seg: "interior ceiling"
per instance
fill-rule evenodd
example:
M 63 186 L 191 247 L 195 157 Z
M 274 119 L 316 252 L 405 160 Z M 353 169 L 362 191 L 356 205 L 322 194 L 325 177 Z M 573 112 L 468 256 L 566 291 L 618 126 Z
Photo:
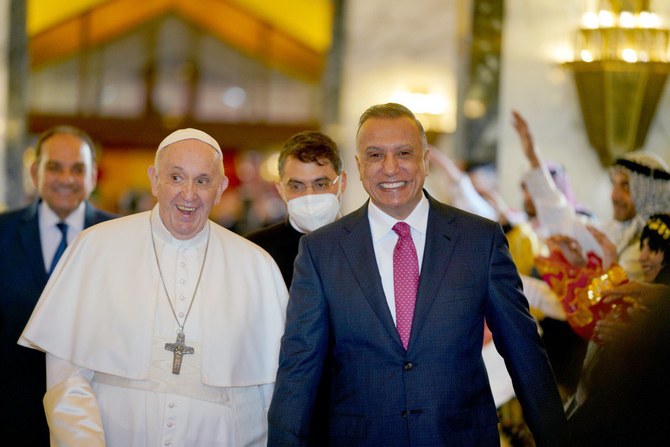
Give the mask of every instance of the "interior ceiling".
M 28 0 L 28 40 L 31 68 L 35 69 L 82 53 L 105 44 L 165 15 L 176 14 L 196 27 L 216 37 L 229 46 L 252 58 L 292 76 L 314 81 L 321 77 L 330 43 L 330 32 L 332 17 L 332 5 L 329 0 L 285 0 L 281 2 L 264 2 L 260 0 L 141 0 L 71 0 L 67 3 L 48 0 Z
M 261 21 L 284 32 L 310 48 L 320 53 L 326 52 L 330 45 L 331 35 L 332 9 L 331 0 L 286 0 L 278 1 L 256 0 L 227 0 L 227 2 L 235 4 L 253 14 Z M 69 0 L 65 2 L 49 0 L 28 0 L 27 25 L 28 35 L 32 37 L 85 12 L 103 6 L 111 0 Z M 201 0 L 188 0 L 196 7 L 201 6 L 204 10 L 209 2 Z M 145 0 L 141 3 L 158 3 L 151 0 Z
M 72 0 L 65 2 L 56 2 L 52 0 L 28 0 L 27 25 L 31 69 L 36 70 L 68 59 L 113 41 L 168 15 L 175 15 L 206 33 L 210 34 L 238 51 L 286 74 L 312 81 L 318 81 L 322 74 L 331 37 L 332 5 L 330 0 L 284 0 L 280 2 L 257 0 Z M 293 126 L 274 123 L 247 123 L 227 126 L 222 122 L 209 129 L 204 123 L 187 121 L 179 125 L 202 128 L 217 138 L 224 136 L 231 145 L 241 150 L 284 140 L 299 130 L 316 128 L 313 122 Z M 114 121 L 104 117 L 86 117 L 79 114 L 71 116 L 47 116 L 31 113 L 29 129 L 36 134 L 55 123 L 65 123 L 92 130 L 102 145 L 137 147 L 146 145 L 137 138 L 128 141 L 115 139 L 113 129 L 132 126 L 132 120 Z M 167 124 L 162 120 L 146 117 L 136 121 L 141 124 L 139 134 L 165 134 Z

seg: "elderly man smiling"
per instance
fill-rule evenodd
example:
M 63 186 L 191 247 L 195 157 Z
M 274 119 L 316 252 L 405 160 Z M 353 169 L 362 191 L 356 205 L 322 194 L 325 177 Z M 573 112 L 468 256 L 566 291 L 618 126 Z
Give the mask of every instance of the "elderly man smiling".
M 213 446 L 264 445 L 266 434 L 266 413 L 275 378 L 279 344 L 283 329 L 287 292 L 278 268 L 269 255 L 251 243 L 207 219 L 228 183 L 224 174 L 221 149 L 211 136 L 194 128 L 175 131 L 160 144 L 149 177 L 158 203 L 152 211 L 125 217 L 83 233 L 69 248 L 50 280 L 19 342 L 47 353 L 47 391 L 44 402 L 53 441 L 56 445 L 117 446 Z

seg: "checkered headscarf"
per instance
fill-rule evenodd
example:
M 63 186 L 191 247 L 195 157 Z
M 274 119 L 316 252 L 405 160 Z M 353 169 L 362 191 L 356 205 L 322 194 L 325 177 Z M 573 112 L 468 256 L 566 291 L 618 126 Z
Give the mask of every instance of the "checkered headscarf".
M 640 234 L 650 216 L 659 213 L 670 213 L 670 170 L 664 160 L 651 152 L 635 151 L 626 154 L 614 162 L 610 172 L 623 172 L 628 176 L 630 192 L 637 214 L 627 232 L 629 236 L 621 243 L 627 244 Z

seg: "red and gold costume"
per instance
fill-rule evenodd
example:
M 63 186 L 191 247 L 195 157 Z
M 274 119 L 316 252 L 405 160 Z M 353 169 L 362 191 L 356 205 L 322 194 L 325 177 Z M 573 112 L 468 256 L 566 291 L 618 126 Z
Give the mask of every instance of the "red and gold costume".
M 602 291 L 624 283 L 628 281 L 626 273 L 619 265 L 615 264 L 605 270 L 599 257 L 592 253 L 587 254 L 587 262 L 585 266 L 577 266 L 570 264 L 560 252 L 554 251 L 547 257 L 536 257 L 536 267 L 542 278 L 560 298 L 568 322 L 575 332 L 583 338 L 588 340 L 592 339 L 595 324 L 611 312 L 620 312 L 627 303 L 605 303 L 602 299 Z

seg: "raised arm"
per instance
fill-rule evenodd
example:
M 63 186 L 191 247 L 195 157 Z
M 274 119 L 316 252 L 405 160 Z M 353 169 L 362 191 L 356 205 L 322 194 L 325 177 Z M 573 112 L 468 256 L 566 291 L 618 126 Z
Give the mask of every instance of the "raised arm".
M 532 136 L 527 123 L 518 111 L 514 110 L 512 111 L 513 121 L 513 126 L 517 132 L 521 142 L 523 151 L 526 158 L 529 161 L 531 168 L 539 168 L 541 160 L 538 153 L 535 148 Z
M 498 212 L 487 200 L 478 193 L 467 174 L 463 172 L 448 156 L 436 148 L 432 148 L 430 152 L 432 166 L 440 170 L 440 178 L 445 182 L 450 204 L 456 207 L 493 220 L 498 220 Z

